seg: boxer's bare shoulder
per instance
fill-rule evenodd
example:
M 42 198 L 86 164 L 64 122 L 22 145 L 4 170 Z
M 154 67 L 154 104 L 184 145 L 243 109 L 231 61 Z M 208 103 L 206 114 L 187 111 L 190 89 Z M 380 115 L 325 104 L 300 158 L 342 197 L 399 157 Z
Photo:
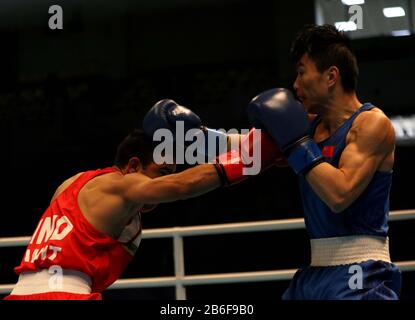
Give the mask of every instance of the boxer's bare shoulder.
M 389 148 L 391 152 L 394 148 L 395 132 L 392 124 L 389 118 L 384 114 L 382 110 L 378 108 L 374 108 L 374 109 L 364 112 L 358 115 L 353 123 L 351 128 L 347 137 L 347 142 L 351 142 L 358 137 L 362 138 L 366 138 L 370 141 L 379 143 Z

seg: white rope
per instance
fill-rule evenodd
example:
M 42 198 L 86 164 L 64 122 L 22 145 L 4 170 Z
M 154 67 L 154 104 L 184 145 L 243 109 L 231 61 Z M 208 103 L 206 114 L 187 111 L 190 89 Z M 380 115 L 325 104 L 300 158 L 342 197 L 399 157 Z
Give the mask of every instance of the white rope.
M 118 280 L 107 289 L 120 289 L 176 286 L 179 290 L 181 296 L 185 298 L 184 286 L 195 285 L 250 282 L 291 280 L 297 269 L 231 273 L 194 275 L 184 275 L 184 270 L 179 264 L 176 268 L 176 276 L 170 277 L 135 278 Z M 182 244 L 180 238 L 184 236 L 190 236 L 233 233 L 238 233 L 268 231 L 301 229 L 305 227 L 304 223 L 304 219 L 286 219 L 266 221 L 237 223 L 184 227 L 165 228 L 145 230 L 143 232 L 143 238 L 164 238 L 171 237 L 176 238 L 177 246 L 176 251 L 182 254 Z M 0 238 L 0 247 L 6 247 L 25 246 L 30 241 L 30 237 L 10 237 L 8 238 Z M 390 212 L 390 221 L 397 221 L 415 219 L 415 210 L 400 210 Z M 415 271 L 415 260 L 413 261 L 403 261 L 394 263 L 404 272 L 411 271 Z M 14 284 L 0 285 L 0 294 L 6 294 L 12 291 Z
M 170 238 L 176 235 L 185 236 L 192 236 L 207 235 L 222 234 L 237 233 L 256 232 L 271 231 L 288 230 L 301 229 L 305 228 L 304 219 L 300 218 L 295 219 L 285 219 L 250 222 L 234 223 L 207 225 L 184 227 L 158 228 L 143 230 L 143 239 L 166 238 Z M 23 246 L 27 245 L 30 240 L 30 237 L 7 237 L 3 238 L 0 238 L 0 247 L 6 247 Z M 415 219 L 415 209 L 409 210 L 399 210 L 390 212 L 390 221 L 398 221 Z

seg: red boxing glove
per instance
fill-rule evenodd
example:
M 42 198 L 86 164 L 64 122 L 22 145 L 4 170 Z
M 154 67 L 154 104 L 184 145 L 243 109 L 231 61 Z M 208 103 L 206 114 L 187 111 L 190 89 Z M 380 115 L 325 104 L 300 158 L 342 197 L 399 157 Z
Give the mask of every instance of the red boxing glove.
M 246 179 L 250 175 L 256 175 L 273 165 L 277 165 L 284 162 L 284 156 L 269 134 L 262 130 L 252 128 L 246 136 L 241 141 L 239 150 L 232 150 L 217 157 L 215 165 L 223 185 L 228 186 L 238 183 Z M 259 148 L 260 146 L 260 154 L 255 155 Z

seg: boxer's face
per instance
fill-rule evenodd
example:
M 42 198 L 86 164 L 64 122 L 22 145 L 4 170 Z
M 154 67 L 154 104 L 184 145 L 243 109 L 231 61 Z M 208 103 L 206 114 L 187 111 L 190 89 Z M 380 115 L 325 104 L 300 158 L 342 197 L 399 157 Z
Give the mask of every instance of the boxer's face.
M 303 104 L 307 112 L 312 113 L 319 113 L 320 109 L 327 101 L 329 88 L 327 84 L 325 71 L 324 73 L 319 72 L 314 61 L 305 53 L 297 64 L 297 76 L 294 85 L 294 89 L 298 98 Z
M 176 170 L 176 165 L 174 164 L 157 164 L 153 162 L 150 163 L 141 170 L 141 172 L 151 178 L 155 178 L 166 175 L 174 173 Z

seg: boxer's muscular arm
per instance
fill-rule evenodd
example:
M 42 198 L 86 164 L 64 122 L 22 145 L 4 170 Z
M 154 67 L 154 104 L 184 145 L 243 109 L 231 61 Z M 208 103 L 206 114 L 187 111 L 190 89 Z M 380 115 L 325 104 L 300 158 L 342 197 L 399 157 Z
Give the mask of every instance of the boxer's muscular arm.
M 393 163 L 393 155 L 395 139 L 394 130 L 389 120 L 383 113 L 370 111 L 361 114 L 355 121 L 348 135 L 345 148 L 340 159 L 339 168 L 336 168 L 325 162 L 322 163 L 313 168 L 306 176 L 306 178 L 318 196 L 335 212 L 340 212 L 344 210 L 356 200 L 368 185 L 374 174 L 380 167 L 387 157 L 391 159 L 390 164 L 386 169 L 391 170 Z
M 214 166 L 209 164 L 202 164 L 178 173 L 172 174 L 152 179 L 140 174 L 132 174 L 124 176 L 123 197 L 128 201 L 138 203 L 154 204 L 186 199 L 198 196 L 213 190 L 221 185 L 220 179 Z

